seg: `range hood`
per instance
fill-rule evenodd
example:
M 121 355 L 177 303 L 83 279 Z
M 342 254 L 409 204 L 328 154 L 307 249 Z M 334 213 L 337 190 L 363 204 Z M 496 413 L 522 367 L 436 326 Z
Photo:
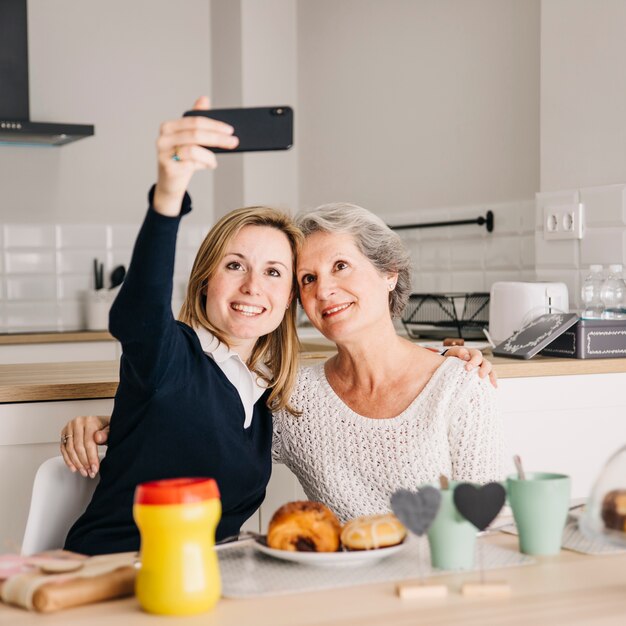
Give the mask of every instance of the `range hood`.
M 63 145 L 82 138 L 94 135 L 94 125 L 41 122 L 30 121 L 29 100 L 27 18 L 27 0 L 0 0 L 0 144 L 41 145 L 55 146 Z

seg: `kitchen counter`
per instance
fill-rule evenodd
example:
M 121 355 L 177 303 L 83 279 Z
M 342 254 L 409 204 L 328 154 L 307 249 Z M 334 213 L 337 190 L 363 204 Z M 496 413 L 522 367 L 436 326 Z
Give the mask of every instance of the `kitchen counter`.
M 0 365 L 0 403 L 67 400 L 94 398 L 114 398 L 119 379 L 119 363 L 115 361 L 92 361 L 88 362 L 47 363 Z M 491 356 L 487 350 L 485 355 L 491 360 L 500 379 L 534 377 L 618 373 L 626 373 L 626 359 L 607 359 L 585 360 L 538 356 L 526 361 Z M 319 349 L 314 352 L 306 351 L 301 354 L 302 364 L 313 364 L 325 359 L 334 353 L 330 350 Z
M 459 591 L 463 582 L 478 582 L 478 573 L 451 573 L 428 580 L 440 584 L 446 584 L 450 591 L 448 597 L 423 600 L 402 600 L 397 597 L 394 583 L 372 584 L 314 592 L 253 598 L 243 600 L 221 599 L 213 611 L 193 617 L 156 617 L 142 612 L 136 599 L 132 598 L 92 605 L 46 615 L 39 615 L 0 604 L 0 622 L 20 626 L 77 626 L 86 624 L 97 626 L 117 622 L 130 626 L 145 624 L 166 623 L 170 626 L 186 625 L 239 626 L 243 625 L 270 626 L 405 626 L 409 624 L 462 624 L 466 626 L 483 626 L 487 624 L 506 624 L 512 626 L 563 624 L 574 626 L 601 624 L 605 626 L 623 625 L 626 612 L 626 554 L 592 556 L 563 551 L 558 556 L 541 558 L 534 564 L 486 572 L 486 582 L 505 581 L 511 586 L 511 596 L 503 598 L 464 598 Z M 497 534 L 486 540 L 515 550 L 516 537 Z

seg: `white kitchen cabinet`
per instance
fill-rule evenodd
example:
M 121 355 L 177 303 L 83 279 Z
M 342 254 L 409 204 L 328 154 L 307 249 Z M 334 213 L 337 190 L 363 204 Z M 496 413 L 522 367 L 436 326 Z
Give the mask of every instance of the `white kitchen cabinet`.
M 107 340 L 101 341 L 63 342 L 55 343 L 35 343 L 0 345 L 0 364 L 37 363 L 80 362 L 91 361 L 106 361 L 119 360 L 121 353 L 121 346 L 118 341 Z
M 509 378 L 499 381 L 499 401 L 503 417 L 508 453 L 509 469 L 513 473 L 512 454 L 520 454 L 528 471 L 551 471 L 565 473 L 572 477 L 572 498 L 583 498 L 588 495 L 594 482 L 608 457 L 626 442 L 626 373 L 522 378 Z

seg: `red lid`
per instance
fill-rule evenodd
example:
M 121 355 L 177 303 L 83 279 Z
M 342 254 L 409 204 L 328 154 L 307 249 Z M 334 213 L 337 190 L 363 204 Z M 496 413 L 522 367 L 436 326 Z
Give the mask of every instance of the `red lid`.
M 138 485 L 135 491 L 134 503 L 139 504 L 157 505 L 194 503 L 212 499 L 219 499 L 220 495 L 216 481 L 210 478 L 174 478 L 149 482 Z

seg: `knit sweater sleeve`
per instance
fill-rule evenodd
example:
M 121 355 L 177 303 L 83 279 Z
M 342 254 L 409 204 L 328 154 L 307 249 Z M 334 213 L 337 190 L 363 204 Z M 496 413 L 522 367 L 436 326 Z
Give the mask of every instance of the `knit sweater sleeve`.
M 459 382 L 456 398 L 450 405 L 450 420 L 448 434 L 451 458 L 453 479 L 482 483 L 499 480 L 503 477 L 503 432 L 501 420 L 497 405 L 495 390 L 488 380 L 480 379 L 475 372 L 466 372 Z
M 126 378 L 142 387 L 155 389 L 165 376 L 171 375 L 176 366 L 168 356 L 179 353 L 178 346 L 187 340 L 174 318 L 171 306 L 176 239 L 181 216 L 191 211 L 191 199 L 185 194 L 180 215 L 176 217 L 167 217 L 156 212 L 152 205 L 154 186 L 149 193 L 150 206 L 136 241 L 129 268 L 121 289 L 111 309 L 109 319 L 109 330 L 122 344 L 121 372 Z

